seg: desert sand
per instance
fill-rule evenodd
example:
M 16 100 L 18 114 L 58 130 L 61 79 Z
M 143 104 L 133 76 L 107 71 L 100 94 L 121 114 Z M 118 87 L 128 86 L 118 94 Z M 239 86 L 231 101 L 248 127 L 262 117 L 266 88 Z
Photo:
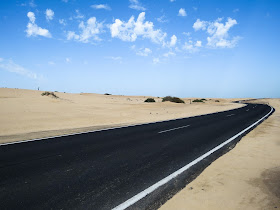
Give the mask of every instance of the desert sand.
M 207 100 L 205 103 L 194 103 L 190 104 L 190 99 L 184 99 L 187 104 L 179 104 L 168 102 L 161 102 L 162 98 L 155 97 L 156 103 L 143 103 L 148 96 L 128 96 L 106 95 L 86 93 L 80 93 L 76 94 L 56 92 L 55 93 L 59 98 L 54 98 L 50 96 L 41 96 L 44 91 L 4 88 L 0 88 L 0 143 L 46 137 L 65 134 L 94 130 L 104 128 L 126 125 L 150 122 L 179 118 L 204 114 L 237 108 L 243 106 L 242 104 L 231 103 L 232 99 L 217 99 L 221 102 L 215 102 L 216 99 Z
M 273 106 L 276 110 L 273 115 L 266 120 L 242 139 L 232 150 L 215 161 L 208 167 L 194 180 L 161 207 L 160 210 L 179 209 L 196 209 L 200 210 L 205 209 L 250 209 L 254 210 L 259 209 L 273 209 L 280 208 L 280 121 L 280 99 L 268 99 L 264 100 L 259 100 L 254 102 L 268 103 Z
M 148 96 L 122 96 L 82 93 L 78 94 L 62 93 L 55 93 L 59 98 L 41 95 L 42 91 L 4 88 L 0 88 L 0 143 L 59 135 L 125 125 L 143 123 L 198 115 L 242 107 L 242 104 L 231 103 L 231 101 L 240 99 L 218 99 L 221 102 L 215 102 L 216 99 L 210 99 L 203 103 L 188 104 L 191 99 L 184 98 L 185 104 L 178 104 L 167 102 L 161 102 L 162 98 L 155 98 L 156 103 L 143 103 Z M 208 167 L 192 182 L 160 208 L 163 209 L 269 209 L 280 208 L 280 151 L 280 110 L 280 99 L 270 99 L 257 101 L 271 104 L 277 110 L 274 114 L 247 135 L 237 144 L 235 148 L 214 162 Z

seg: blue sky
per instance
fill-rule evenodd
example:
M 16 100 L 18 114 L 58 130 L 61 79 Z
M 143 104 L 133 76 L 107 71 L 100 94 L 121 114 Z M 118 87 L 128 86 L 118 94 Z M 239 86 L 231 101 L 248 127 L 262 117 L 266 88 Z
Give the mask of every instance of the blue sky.
M 54 91 L 108 93 L 124 95 L 146 95 L 163 96 L 170 95 L 182 97 L 280 97 L 280 50 L 280 1 L 274 0 L 253 1 L 235 0 L 230 1 L 216 0 L 157 0 L 122 0 L 118 1 L 102 0 L 81 1 L 75 0 L 60 0 L 48 1 L 38 0 L 22 1 L 0 0 L 0 87 L 9 87 L 48 90 Z

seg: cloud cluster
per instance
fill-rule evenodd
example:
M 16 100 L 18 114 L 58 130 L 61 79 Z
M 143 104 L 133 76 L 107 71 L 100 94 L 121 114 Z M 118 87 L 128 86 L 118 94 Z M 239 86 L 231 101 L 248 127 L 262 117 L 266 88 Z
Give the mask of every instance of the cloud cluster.
M 114 23 L 110 25 L 111 36 L 114 38 L 118 38 L 124 41 L 128 41 L 133 42 L 138 38 L 136 37 L 141 37 L 149 39 L 153 42 L 156 43 L 162 43 L 166 37 L 166 33 L 163 32 L 159 29 L 155 30 L 153 22 L 147 21 L 145 21 L 145 12 L 141 12 L 138 17 L 136 21 L 135 20 L 133 15 L 127 22 L 116 19 Z
M 144 11 L 146 10 L 146 8 L 142 6 L 138 0 L 129 0 L 130 2 L 129 8 L 137 10 Z
M 193 25 L 193 29 L 194 27 L 195 31 L 202 30 L 206 31 L 209 36 L 207 38 L 207 44 L 209 47 L 216 48 L 231 48 L 235 47 L 240 38 L 240 37 L 237 36 L 230 39 L 228 32 L 233 26 L 237 24 L 237 20 L 230 18 L 229 17 L 225 23 L 221 23 L 222 19 L 223 18 L 220 18 L 213 22 L 205 21 L 200 21 L 200 19 L 197 19 L 195 23 Z
M 202 47 L 202 42 L 200 41 L 196 41 L 195 44 L 192 40 L 188 40 L 190 41 L 185 42 L 182 48 L 182 49 L 187 51 L 189 53 L 193 53 L 198 52 L 200 47 Z
M 79 25 L 80 33 L 81 34 L 77 34 L 73 31 L 68 31 L 67 36 L 67 40 L 72 40 L 72 39 L 80 42 L 87 43 L 92 39 L 96 41 L 102 40 L 98 37 L 98 34 L 102 32 L 103 24 L 98 22 L 97 21 L 95 17 L 92 17 L 88 19 L 86 23 L 83 22 L 85 21 L 81 21 Z
M 33 12 L 29 12 L 28 11 L 27 16 L 29 19 L 29 23 L 28 21 L 26 32 L 28 37 L 33 36 L 42 36 L 50 38 L 51 36 L 50 32 L 46 29 L 44 29 L 38 26 L 35 22 L 36 18 L 35 19 L 35 14 Z
M 48 21 L 53 19 L 54 15 L 54 14 L 53 10 L 49 9 L 46 9 L 45 15 L 46 13 L 46 18 Z
M 59 22 L 60 24 L 65 26 L 67 24 L 65 19 L 59 19 Z
M 167 58 L 171 56 L 175 56 L 176 54 L 174 52 L 170 51 L 168 52 L 163 54 L 163 56 Z
M 143 48 L 139 50 L 136 54 L 140 56 L 147 56 L 153 52 L 148 48 Z

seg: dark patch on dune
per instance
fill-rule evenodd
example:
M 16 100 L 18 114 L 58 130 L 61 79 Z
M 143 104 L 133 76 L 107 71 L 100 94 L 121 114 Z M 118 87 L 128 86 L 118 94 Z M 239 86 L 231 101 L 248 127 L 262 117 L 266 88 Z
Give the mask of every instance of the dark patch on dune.
M 262 176 L 264 184 L 265 184 L 270 192 L 278 198 L 280 198 L 280 167 L 276 167 L 276 168 L 269 169 L 262 173 Z

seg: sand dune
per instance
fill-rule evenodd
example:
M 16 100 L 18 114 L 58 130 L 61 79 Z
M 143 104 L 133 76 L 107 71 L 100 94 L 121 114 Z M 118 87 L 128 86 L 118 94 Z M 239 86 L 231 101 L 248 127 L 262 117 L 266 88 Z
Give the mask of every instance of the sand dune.
M 279 151 L 280 147 L 280 99 L 269 99 L 264 100 L 257 100 L 256 103 L 268 103 L 276 109 L 275 113 L 255 129 L 247 135 L 237 144 L 235 148 L 214 162 L 208 167 L 197 178 L 160 208 L 163 210 L 172 209 L 176 210 L 191 209 L 205 210 L 212 209 L 230 209 L 234 210 L 239 209 L 273 209 L 280 208 L 280 155 Z
M 4 88 L 0 88 L 0 142 L 23 140 L 70 133 L 123 125 L 157 121 L 185 117 L 226 110 L 241 107 L 241 104 L 233 104 L 231 99 L 217 99 L 221 102 L 215 102 L 216 99 L 209 100 L 205 103 L 197 103 L 189 104 L 190 99 L 184 99 L 187 104 L 179 104 L 167 102 L 163 103 L 161 98 L 155 97 L 156 103 L 143 103 L 147 96 L 125 96 L 105 95 L 86 93 L 77 94 L 63 93 L 54 93 L 60 98 L 56 99 L 48 96 L 41 96 L 42 91 Z

